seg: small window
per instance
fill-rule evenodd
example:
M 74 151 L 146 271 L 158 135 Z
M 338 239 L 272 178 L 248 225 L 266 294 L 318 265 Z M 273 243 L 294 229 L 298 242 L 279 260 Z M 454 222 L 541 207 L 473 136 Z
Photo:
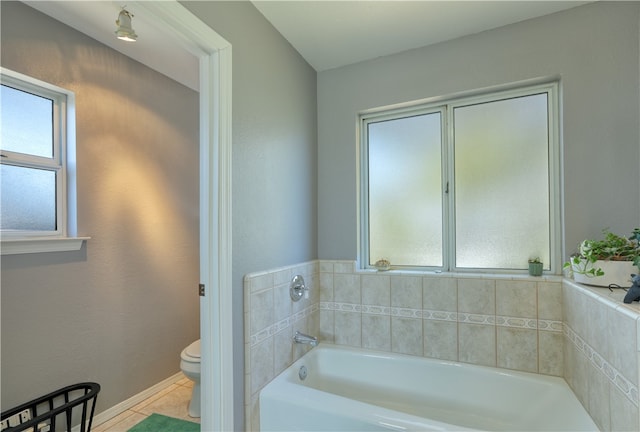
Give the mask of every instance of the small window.
M 361 223 L 362 229 L 360 253 L 365 267 L 371 267 L 379 259 L 388 259 L 394 267 L 452 271 L 525 271 L 529 258 L 538 257 L 543 261 L 547 270 L 551 270 L 559 249 L 559 237 L 556 233 L 559 219 L 559 190 L 557 120 L 557 86 L 555 83 L 461 98 L 396 110 L 382 110 L 361 116 Z
M 74 144 L 69 138 L 75 135 L 68 132 L 68 125 L 73 123 L 71 110 L 73 106 L 73 93 L 49 84 L 2 68 L 0 102 L 1 115 L 0 134 L 0 173 L 1 179 L 0 202 L 0 228 L 3 240 L 39 237 L 66 237 L 76 227 L 69 228 L 68 214 L 75 215 L 75 209 L 68 210 L 68 186 L 73 194 L 74 186 L 67 183 L 69 156 L 73 157 Z

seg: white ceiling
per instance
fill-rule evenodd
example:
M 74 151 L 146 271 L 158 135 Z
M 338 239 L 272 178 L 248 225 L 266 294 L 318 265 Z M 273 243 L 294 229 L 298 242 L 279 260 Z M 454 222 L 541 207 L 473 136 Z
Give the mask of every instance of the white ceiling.
M 363 0 L 355 1 L 337 1 L 293 0 L 285 1 L 253 0 L 253 4 L 291 44 L 315 70 L 321 71 L 448 40 L 582 5 L 589 1 L 436 1 L 424 0 L 404 1 L 400 0 L 384 1 Z M 193 89 L 198 90 L 198 59 L 190 53 L 164 29 L 150 20 L 145 20 L 144 11 L 137 12 L 137 1 L 62 1 L 58 0 L 40 1 L 29 0 L 25 3 Z M 133 15 L 132 25 L 138 35 L 138 41 L 134 43 L 121 42 L 115 38 L 115 21 L 121 8 L 124 4 Z
M 41 1 L 23 0 L 24 3 L 62 22 L 120 52 L 142 63 L 195 90 L 199 89 L 199 62 L 197 57 L 193 55 L 165 29 L 145 17 L 144 11 L 138 9 L 136 2 L 123 0 L 119 1 L 104 0 L 98 1 L 67 1 L 53 0 Z M 135 42 L 126 42 L 119 40 L 115 37 L 116 21 L 123 5 L 134 15 L 132 22 L 132 26 L 139 39 Z
M 564 10 L 587 3 L 586 1 L 416 1 L 299 1 L 253 1 L 254 5 L 317 71 L 321 71 L 441 42 Z

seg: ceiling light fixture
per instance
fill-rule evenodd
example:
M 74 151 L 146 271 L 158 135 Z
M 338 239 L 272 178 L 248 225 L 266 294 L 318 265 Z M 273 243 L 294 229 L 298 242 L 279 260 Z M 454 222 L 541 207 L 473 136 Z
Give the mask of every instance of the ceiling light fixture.
M 123 6 L 116 21 L 118 27 L 115 33 L 118 39 L 129 42 L 135 42 L 137 39 L 137 35 L 132 27 L 131 21 L 134 15 L 125 9 L 126 6 Z

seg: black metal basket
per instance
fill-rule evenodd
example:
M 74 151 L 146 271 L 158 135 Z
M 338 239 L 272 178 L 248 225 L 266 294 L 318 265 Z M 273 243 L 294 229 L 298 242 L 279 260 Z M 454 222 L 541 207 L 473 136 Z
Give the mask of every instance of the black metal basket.
M 97 398 L 101 385 L 91 382 L 86 382 L 68 386 L 16 407 L 2 412 L 1 417 L 4 428 L 6 419 L 8 428 L 1 430 L 8 432 L 30 431 L 37 432 L 55 432 L 59 430 L 70 432 L 73 424 L 79 424 L 79 432 L 90 432 Z

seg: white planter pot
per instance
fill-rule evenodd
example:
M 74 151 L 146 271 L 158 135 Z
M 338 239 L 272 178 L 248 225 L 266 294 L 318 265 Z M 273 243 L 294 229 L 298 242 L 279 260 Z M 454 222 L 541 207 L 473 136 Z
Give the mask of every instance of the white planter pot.
M 574 271 L 573 276 L 575 281 L 583 284 L 607 287 L 612 284 L 618 285 L 621 287 L 631 287 L 631 274 L 638 274 L 639 270 L 631 261 L 617 261 L 599 260 L 594 264 L 588 264 L 587 270 L 593 267 L 603 269 L 604 275 L 595 277 L 582 274 L 576 272 L 577 266 L 571 265 Z

